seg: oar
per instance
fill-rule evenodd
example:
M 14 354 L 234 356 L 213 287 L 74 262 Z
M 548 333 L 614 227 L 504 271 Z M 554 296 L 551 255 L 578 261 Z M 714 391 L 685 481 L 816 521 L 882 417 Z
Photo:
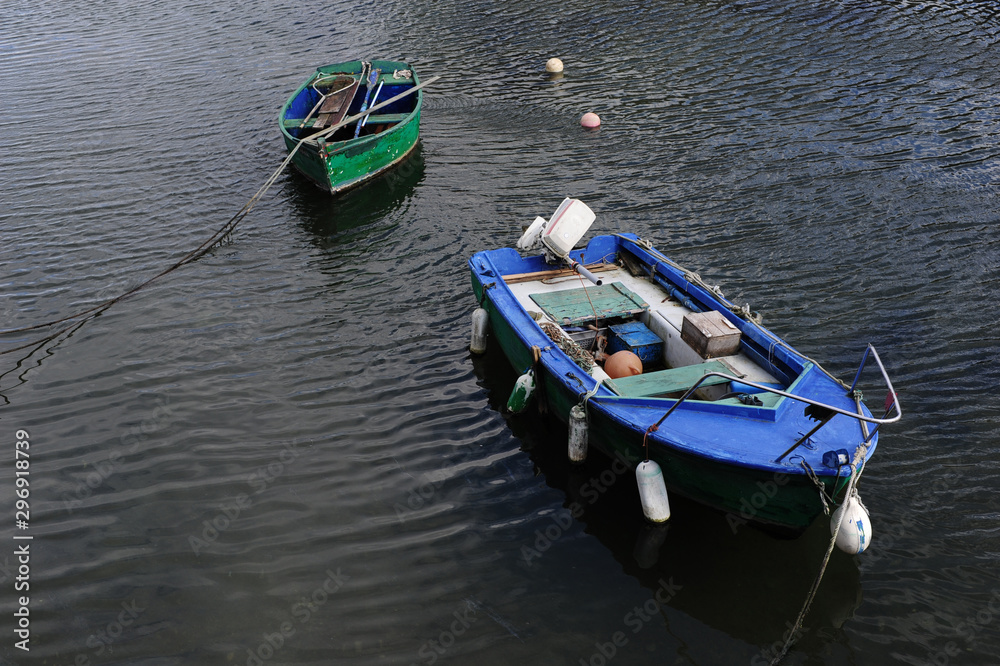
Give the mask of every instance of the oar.
M 377 67 L 371 74 L 367 82 L 367 90 L 361 109 L 362 114 L 368 106 L 371 93 L 376 81 L 382 72 Z M 362 124 L 360 121 L 355 130 L 354 138 L 358 138 Z
M 301 142 L 312 141 L 326 137 L 342 127 L 356 121 L 401 99 L 427 86 L 441 78 L 440 76 L 434 76 L 418 85 L 408 89 L 393 97 L 351 117 L 347 118 L 336 124 L 319 132 L 301 140 Z
M 817 425 L 811 430 L 800 438 L 797 442 L 775 459 L 775 462 L 781 462 L 784 457 L 788 455 L 830 421 L 836 414 L 834 411 L 812 404 L 806 406 L 804 414 L 812 420 L 818 421 Z
M 371 99 L 371 103 L 374 105 L 379 95 L 384 83 L 384 80 L 379 83 L 379 85 Z M 367 123 L 370 116 L 366 116 L 359 124 L 360 127 L 364 127 Z

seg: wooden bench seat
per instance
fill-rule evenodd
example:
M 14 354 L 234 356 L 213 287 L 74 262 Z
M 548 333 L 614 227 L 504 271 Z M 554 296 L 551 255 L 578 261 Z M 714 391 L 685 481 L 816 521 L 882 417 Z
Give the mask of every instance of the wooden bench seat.
M 732 369 L 720 361 L 708 361 L 708 362 L 611 380 L 604 381 L 621 396 L 634 398 L 645 397 L 656 397 L 685 391 L 695 384 L 702 376 L 710 372 L 720 372 L 731 375 L 735 374 Z M 725 383 L 730 380 L 720 377 L 710 377 L 698 386 L 703 387 Z
M 371 114 L 369 117 L 368 124 L 388 124 L 401 122 L 407 118 L 410 114 L 408 113 L 402 113 L 400 114 Z

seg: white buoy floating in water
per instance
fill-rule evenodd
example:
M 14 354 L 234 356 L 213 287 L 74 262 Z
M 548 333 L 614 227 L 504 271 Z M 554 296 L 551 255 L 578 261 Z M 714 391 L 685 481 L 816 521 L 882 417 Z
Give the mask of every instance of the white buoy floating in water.
M 586 459 L 588 446 L 587 417 L 585 408 L 581 403 L 570 409 L 569 418 L 568 455 L 571 462 L 576 463 L 581 463 Z
M 670 510 L 667 492 L 663 475 L 658 464 L 649 460 L 638 463 L 636 470 L 636 478 L 644 515 L 650 521 L 656 523 L 666 522 L 670 517 Z
M 507 407 L 510 412 L 515 413 L 521 413 L 526 407 L 535 390 L 535 384 L 534 369 L 529 369 L 516 380 L 515 385 L 508 400 Z
M 472 319 L 472 333 L 471 338 L 470 351 L 475 354 L 481 354 L 486 352 L 486 339 L 488 324 L 488 313 L 485 309 L 480 307 L 473 312 Z
M 849 554 L 860 554 L 868 548 L 871 542 L 873 533 L 869 515 L 856 491 L 833 513 L 830 526 L 832 535 L 838 523 L 840 524 L 840 530 L 837 535 L 836 542 L 837 547 Z
M 563 72 L 564 66 L 562 61 L 558 58 L 553 57 L 549 59 L 546 63 L 546 72 L 551 73 L 559 73 Z

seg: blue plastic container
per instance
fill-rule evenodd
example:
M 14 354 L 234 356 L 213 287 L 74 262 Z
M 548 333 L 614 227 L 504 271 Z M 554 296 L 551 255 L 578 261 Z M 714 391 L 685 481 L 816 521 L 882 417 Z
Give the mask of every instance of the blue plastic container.
M 636 354 L 644 363 L 661 362 L 663 357 L 663 340 L 661 339 L 641 322 L 632 322 L 624 324 L 609 326 L 608 346 L 607 350 L 609 354 L 624 350 L 630 351 Z

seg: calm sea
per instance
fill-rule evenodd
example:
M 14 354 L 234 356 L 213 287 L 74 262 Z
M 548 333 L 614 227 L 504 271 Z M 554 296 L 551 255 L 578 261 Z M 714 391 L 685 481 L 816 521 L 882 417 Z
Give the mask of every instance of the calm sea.
M 165 3 L 6 0 L 0 35 L 0 326 L 7 330 L 62 318 L 136 287 L 198 246 L 240 209 L 285 157 L 275 120 L 286 98 L 318 64 L 387 56 L 444 78 L 427 89 L 420 150 L 392 175 L 333 200 L 293 173 L 284 174 L 226 244 L 44 344 L 12 352 L 59 327 L 0 336 L 0 512 L 6 516 L 0 551 L 0 662 L 16 664 L 374 664 L 717 665 L 766 663 L 791 627 L 820 565 L 830 532 L 822 519 L 798 539 L 778 538 L 676 498 L 666 531 L 645 526 L 631 475 L 616 476 L 599 457 L 580 470 L 566 464 L 564 427 L 536 414 L 511 417 L 502 410 L 516 375 L 496 349 L 477 359 L 467 352 L 473 299 L 465 261 L 474 251 L 511 245 L 535 215 L 549 215 L 565 195 L 581 198 L 599 214 L 593 232 L 634 231 L 762 315 L 767 326 L 849 380 L 868 342 L 878 349 L 900 393 L 905 419 L 887 428 L 859 487 L 875 526 L 872 549 L 857 559 L 836 552 L 786 664 L 994 664 L 1000 651 L 1000 195 L 1000 15 L 994 2 L 966 0 L 680 0 L 649 2 L 318 2 L 193 0 Z M 17 471 L 28 471 L 28 528 L 16 527 Z M 599 112 L 605 124 L 594 133 L 577 125 L 584 111 Z M 543 64 L 555 55 L 566 63 L 562 78 L 547 77 Z M 19 430 L 28 436 L 30 459 L 17 457 Z

